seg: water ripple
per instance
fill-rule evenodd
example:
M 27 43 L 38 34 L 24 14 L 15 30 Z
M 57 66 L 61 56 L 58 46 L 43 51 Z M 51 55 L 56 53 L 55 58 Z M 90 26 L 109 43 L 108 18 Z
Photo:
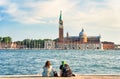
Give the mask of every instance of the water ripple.
M 58 72 L 59 72 L 59 67 L 61 63 L 61 61 L 65 60 L 70 66 L 73 72 L 77 74 L 120 74 L 120 51 L 118 50 L 99 51 L 95 50 L 94 51 L 92 50 L 0 50 L 0 75 L 20 75 L 35 74 L 42 73 L 43 69 L 42 69 L 44 65 L 47 60 L 50 60 L 54 69 Z

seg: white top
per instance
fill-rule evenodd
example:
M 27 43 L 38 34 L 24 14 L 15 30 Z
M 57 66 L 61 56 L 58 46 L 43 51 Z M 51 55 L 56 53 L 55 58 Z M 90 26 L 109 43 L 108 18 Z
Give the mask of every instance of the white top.
M 50 76 L 54 76 L 52 66 L 48 67 L 50 68 L 46 67 L 43 67 L 43 69 L 42 76 L 45 77 Z

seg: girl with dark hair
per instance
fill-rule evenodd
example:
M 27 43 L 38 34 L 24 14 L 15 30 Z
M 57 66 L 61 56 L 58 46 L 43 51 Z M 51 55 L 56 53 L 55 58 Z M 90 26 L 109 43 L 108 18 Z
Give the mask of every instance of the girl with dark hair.
M 43 68 L 42 76 L 45 77 L 49 77 L 49 76 L 53 77 L 54 76 L 53 71 L 53 67 L 52 69 L 51 62 L 50 61 L 46 61 L 46 62 Z

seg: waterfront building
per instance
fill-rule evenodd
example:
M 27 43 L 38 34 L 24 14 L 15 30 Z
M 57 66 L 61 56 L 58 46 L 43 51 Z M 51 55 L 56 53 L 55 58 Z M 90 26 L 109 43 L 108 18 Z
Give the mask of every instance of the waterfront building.
M 0 45 L 0 49 L 4 49 L 11 48 L 11 43 L 1 43 Z
M 16 49 L 17 48 L 17 44 L 14 42 L 11 43 L 11 48 L 14 49 Z
M 120 45 L 118 44 L 115 45 L 115 50 L 120 50 Z
M 103 43 L 102 41 L 103 47 L 103 49 L 108 50 L 109 50 L 112 49 L 110 50 L 115 49 L 115 45 L 114 42 L 112 42 L 104 41 Z
M 84 50 L 89 49 L 102 49 L 102 44 L 100 38 L 101 40 L 101 36 L 100 35 L 96 36 L 87 36 L 87 35 L 84 30 L 83 27 L 78 36 L 69 36 L 69 35 L 68 31 L 65 38 L 64 35 L 64 30 L 62 16 L 62 11 L 60 11 L 59 24 L 59 38 L 56 39 L 55 44 L 57 46 L 54 46 L 58 49 L 81 49 L 83 50 L 86 49 Z
M 55 49 L 55 42 L 51 40 L 48 40 L 44 42 L 44 49 L 50 49 L 48 50 L 52 49 Z

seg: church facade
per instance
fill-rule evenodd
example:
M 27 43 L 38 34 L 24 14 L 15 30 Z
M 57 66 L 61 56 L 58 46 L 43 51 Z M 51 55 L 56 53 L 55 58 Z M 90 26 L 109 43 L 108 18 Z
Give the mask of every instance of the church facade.
M 67 49 L 65 50 L 70 49 L 79 49 L 83 50 L 90 49 L 102 49 L 102 46 L 103 48 L 100 38 L 101 40 L 101 36 L 100 35 L 96 36 L 87 36 L 87 35 L 84 30 L 85 29 L 81 29 L 81 30 L 78 36 L 70 36 L 68 32 L 67 33 L 65 38 L 64 35 L 64 30 L 62 16 L 62 11 L 60 11 L 59 24 L 59 39 L 58 37 L 55 41 L 55 48 L 58 49 L 64 49 L 62 50 Z

